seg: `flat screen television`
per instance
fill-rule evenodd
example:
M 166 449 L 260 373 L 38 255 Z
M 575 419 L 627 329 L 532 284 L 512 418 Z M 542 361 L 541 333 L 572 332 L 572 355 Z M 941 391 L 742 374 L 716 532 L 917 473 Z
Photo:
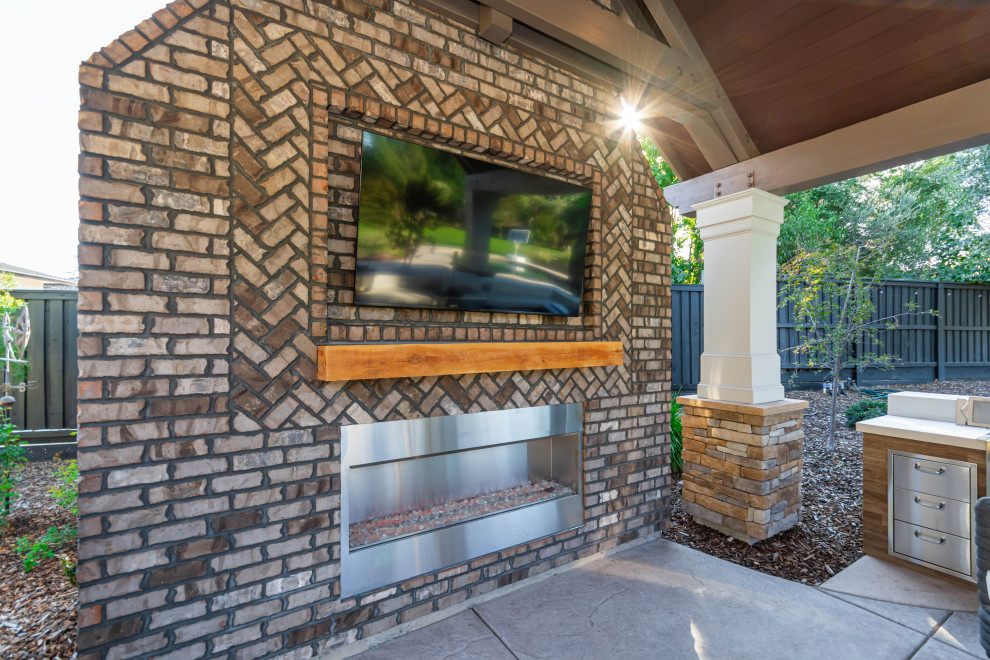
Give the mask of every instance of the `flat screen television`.
M 507 312 L 575 316 L 580 314 L 588 227 L 592 194 L 589 188 L 372 133 L 364 132 L 358 224 L 355 303 L 361 305 Z

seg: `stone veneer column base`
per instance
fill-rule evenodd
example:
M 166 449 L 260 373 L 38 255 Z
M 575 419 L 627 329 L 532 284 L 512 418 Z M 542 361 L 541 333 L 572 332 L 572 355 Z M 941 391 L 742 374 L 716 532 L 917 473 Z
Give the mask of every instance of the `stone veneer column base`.
M 681 396 L 676 400 L 684 406 L 681 419 L 683 432 L 683 478 L 682 509 L 699 523 L 751 544 L 790 528 L 801 520 L 801 497 L 802 453 L 804 433 L 801 427 L 804 409 L 809 405 L 807 401 L 785 399 L 761 404 L 743 404 L 705 399 L 695 396 Z

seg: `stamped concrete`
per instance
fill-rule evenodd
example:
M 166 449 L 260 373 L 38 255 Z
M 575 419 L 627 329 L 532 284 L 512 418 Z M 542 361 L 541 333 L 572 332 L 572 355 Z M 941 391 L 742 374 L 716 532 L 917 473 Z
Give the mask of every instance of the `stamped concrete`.
M 935 632 L 933 639 L 977 657 L 984 658 L 986 654 L 980 642 L 979 625 L 978 615 L 967 612 L 957 612 L 952 614 L 946 622 Z
M 963 612 L 976 612 L 979 606 L 976 584 L 967 586 L 913 570 L 902 565 L 868 556 L 864 556 L 820 586 L 823 590 L 905 605 Z
M 424 658 L 469 658 L 479 660 L 512 660 L 513 656 L 490 630 L 472 610 L 466 610 L 454 616 L 410 633 L 391 642 L 372 649 L 360 655 L 361 660 L 386 660 Z
M 817 658 L 917 660 L 963 660 L 966 651 L 934 638 L 947 613 L 930 606 L 913 613 L 909 608 L 888 608 L 762 574 L 661 539 L 616 553 L 476 605 L 468 611 L 386 643 L 359 656 L 366 659 L 471 658 L 677 658 L 792 659 Z M 945 627 L 946 635 L 954 634 L 952 625 Z
M 479 606 L 478 611 L 518 658 L 558 657 L 577 658 L 640 658 L 647 656 L 682 658 L 906 658 L 922 644 L 925 636 L 818 590 L 747 569 L 664 540 L 638 547 Z
M 925 644 L 910 660 L 971 660 L 974 656 L 934 639 L 930 639 Z
M 827 592 L 831 595 L 888 619 L 906 627 L 926 635 L 931 635 L 952 615 L 950 611 L 909 606 L 834 592 Z

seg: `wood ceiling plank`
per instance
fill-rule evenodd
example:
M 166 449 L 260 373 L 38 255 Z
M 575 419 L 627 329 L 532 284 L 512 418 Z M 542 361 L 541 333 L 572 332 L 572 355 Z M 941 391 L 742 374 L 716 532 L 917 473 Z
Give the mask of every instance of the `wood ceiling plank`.
M 981 49 L 980 58 L 969 66 L 958 57 L 959 26 L 953 26 L 904 46 L 872 61 L 864 62 L 841 75 L 836 75 L 789 98 L 767 105 L 763 121 L 779 135 L 763 137 L 774 148 L 807 138 L 808 119 L 826 110 L 826 114 L 817 122 L 819 134 L 857 122 L 985 78 L 990 74 L 990 14 L 972 36 Z M 919 78 L 928 80 L 931 91 L 911 94 L 906 90 Z
M 819 22 L 822 18 L 833 14 L 838 11 L 828 3 L 796 3 L 788 6 L 786 10 L 774 15 L 768 15 L 760 25 L 747 33 L 734 32 L 732 37 L 720 41 L 720 47 L 713 49 L 715 60 L 711 63 L 718 72 L 728 75 L 733 68 L 742 68 L 746 70 L 757 70 L 768 63 L 776 63 L 782 52 L 790 52 L 796 43 L 791 36 L 810 23 Z M 818 23 L 826 38 L 841 29 L 842 23 L 834 21 Z
M 677 3 L 682 16 L 688 23 L 693 25 L 697 24 L 703 20 L 705 16 L 717 10 L 717 3 L 709 1 L 688 1 L 678 0 Z
M 878 6 L 838 7 L 820 17 L 781 36 L 776 43 L 776 49 L 766 49 L 747 55 L 743 55 L 723 64 L 719 70 L 720 80 L 731 81 L 735 93 L 764 88 L 796 72 L 815 65 L 821 61 L 823 52 L 840 52 L 851 45 L 860 43 L 880 30 L 887 29 L 898 23 L 891 23 L 891 15 Z M 843 22 L 844 17 L 849 19 L 848 23 Z M 781 57 L 780 53 L 786 53 L 786 57 Z
M 794 97 L 830 80 L 844 80 L 851 72 L 863 67 L 869 68 L 878 66 L 895 51 L 902 49 L 904 44 L 911 46 L 935 31 L 957 29 L 960 23 L 959 16 L 944 15 L 929 17 L 919 13 L 906 22 L 894 24 L 868 20 L 863 24 L 872 27 L 873 33 L 854 23 L 836 37 L 835 42 L 822 45 L 818 52 L 818 59 L 800 67 L 763 73 L 756 62 L 747 80 L 748 89 L 729 92 L 734 100 L 746 107 L 751 103 L 770 106 L 789 97 Z M 778 53 L 778 61 L 790 62 L 791 53 Z M 855 35 L 855 40 L 845 38 L 845 34 Z
M 765 153 L 919 100 L 915 82 L 923 78 L 937 93 L 981 79 L 965 61 L 954 60 L 952 54 L 979 47 L 977 39 L 987 40 L 983 30 L 971 26 L 990 14 L 990 3 L 972 3 L 925 7 L 899 2 L 867 2 L 768 0 L 675 0 L 755 146 Z M 928 59 L 934 51 L 943 59 L 943 78 L 940 83 L 928 68 L 937 62 Z M 859 94 L 876 100 L 872 112 Z M 855 88 L 855 94 L 841 94 L 842 87 Z M 936 44 L 926 40 L 933 34 L 944 43 Z M 977 57 L 990 60 L 981 50 Z M 897 85 L 883 84 L 896 80 Z
M 717 74 L 726 58 L 731 59 L 746 36 L 761 31 L 766 22 L 785 12 L 794 10 L 795 4 L 790 0 L 703 0 L 699 3 L 712 5 L 714 9 L 697 22 L 689 22 L 689 26 Z M 677 0 L 678 7 L 683 12 L 686 6 L 692 4 L 693 0 Z
M 833 90 L 841 88 L 851 82 L 858 82 L 871 77 L 876 78 L 896 70 L 909 67 L 910 63 L 937 53 L 945 53 L 957 48 L 962 41 L 960 33 L 963 25 L 984 24 L 978 32 L 985 35 L 990 24 L 990 12 L 967 20 L 961 20 L 960 16 L 943 15 L 925 20 L 922 16 L 901 25 L 896 31 L 896 39 L 884 39 L 882 35 L 866 40 L 842 53 L 841 62 L 838 56 L 831 57 L 802 72 L 801 84 L 793 86 L 791 94 L 805 100 L 823 96 L 823 90 Z M 782 99 L 769 90 L 763 99 L 771 103 Z
M 971 75 L 954 75 L 952 79 L 947 79 L 942 69 L 943 58 L 936 55 L 927 61 L 935 66 L 927 68 L 924 61 L 915 63 L 908 72 L 903 70 L 891 73 L 881 86 L 876 80 L 869 80 L 845 90 L 820 102 L 817 107 L 827 107 L 832 108 L 827 115 L 816 120 L 817 129 L 828 132 L 892 111 L 897 108 L 919 102 L 933 95 L 939 95 L 986 78 L 987 71 L 985 66 L 969 71 L 958 69 L 955 74 L 969 73 Z M 806 131 L 807 117 L 815 112 L 816 105 L 805 105 L 785 115 L 777 116 L 772 119 L 780 144 L 784 145 L 799 141 Z
M 909 104 L 923 102 L 934 90 L 935 95 L 942 95 L 960 87 L 967 86 L 963 84 L 958 84 L 954 81 L 946 83 L 942 71 L 937 71 L 928 77 L 920 79 L 915 79 L 899 88 L 902 98 L 914 99 Z M 855 117 L 860 117 L 875 109 L 875 100 L 865 93 L 860 95 L 860 101 L 845 108 L 844 117 L 837 121 L 835 130 L 856 123 Z

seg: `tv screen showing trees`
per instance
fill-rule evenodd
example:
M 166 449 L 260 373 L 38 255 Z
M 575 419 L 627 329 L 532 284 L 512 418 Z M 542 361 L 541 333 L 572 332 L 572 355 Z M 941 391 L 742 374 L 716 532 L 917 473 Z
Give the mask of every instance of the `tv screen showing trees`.
M 361 305 L 495 311 L 576 316 L 580 310 L 592 192 L 587 188 L 452 153 L 364 132 L 357 249 L 355 303 Z

